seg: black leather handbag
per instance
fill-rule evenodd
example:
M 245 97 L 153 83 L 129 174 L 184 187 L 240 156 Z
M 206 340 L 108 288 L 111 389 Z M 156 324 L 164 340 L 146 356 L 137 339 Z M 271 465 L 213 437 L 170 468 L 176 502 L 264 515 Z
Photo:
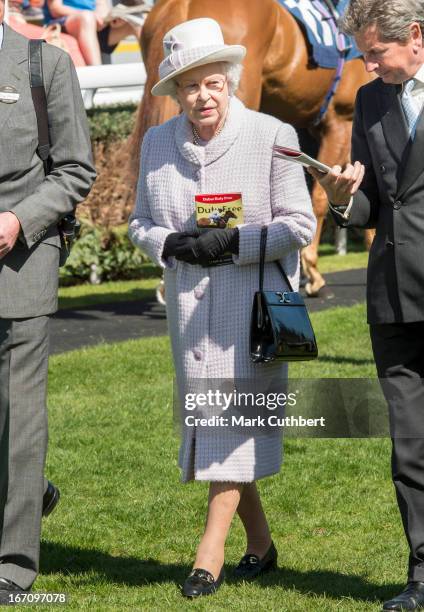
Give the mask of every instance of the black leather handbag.
M 279 261 L 275 262 L 288 288 L 280 292 L 270 291 L 264 291 L 264 278 L 265 256 L 267 236 L 267 227 L 263 227 L 261 232 L 260 251 L 259 289 L 254 296 L 251 319 L 250 340 L 250 356 L 252 361 L 256 363 L 264 363 L 276 360 L 285 361 L 294 361 L 311 360 L 317 358 L 318 354 L 316 339 L 303 298 L 299 293 L 294 291 L 288 278 Z

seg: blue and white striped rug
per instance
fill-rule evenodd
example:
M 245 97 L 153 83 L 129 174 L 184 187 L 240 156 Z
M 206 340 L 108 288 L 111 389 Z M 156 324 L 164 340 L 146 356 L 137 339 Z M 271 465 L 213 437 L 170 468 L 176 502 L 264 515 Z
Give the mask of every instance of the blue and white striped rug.
M 340 55 L 339 48 L 348 47 L 345 58 L 347 60 L 361 57 L 361 54 L 357 48 L 353 39 L 349 37 L 338 35 L 336 33 L 325 16 L 328 10 L 325 4 L 319 0 L 278 0 L 280 4 L 290 12 L 296 20 L 300 22 L 306 31 L 307 36 L 312 49 L 312 57 L 318 66 L 326 68 L 336 68 Z M 349 4 L 349 0 L 340 0 L 335 7 L 341 16 Z

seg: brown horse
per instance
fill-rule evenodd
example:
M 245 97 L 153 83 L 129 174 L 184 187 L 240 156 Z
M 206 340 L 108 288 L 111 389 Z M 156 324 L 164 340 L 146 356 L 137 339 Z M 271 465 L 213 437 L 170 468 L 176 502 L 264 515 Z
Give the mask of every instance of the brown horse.
M 175 25 L 186 20 L 202 17 L 211 17 L 220 23 L 226 43 L 246 45 L 247 51 L 242 78 L 238 95 L 248 107 L 270 114 L 298 128 L 307 128 L 320 142 L 318 159 L 330 166 L 337 164 L 344 165 L 349 159 L 353 107 L 357 89 L 372 78 L 366 72 L 362 60 L 352 60 L 346 64 L 338 89 L 321 124 L 315 129 L 312 124 L 334 79 L 335 70 L 318 68 L 309 60 L 308 47 L 304 35 L 296 20 L 275 0 L 159 0 L 147 18 L 143 29 L 141 42 L 147 77 L 143 99 L 139 111 L 135 135 L 138 148 L 145 131 L 151 126 L 161 123 L 178 113 L 178 108 L 170 97 L 152 97 L 149 91 L 158 79 L 158 66 L 163 57 L 162 40 L 165 33 Z M 313 243 L 302 251 L 302 262 L 305 273 L 309 279 L 307 290 L 310 295 L 316 295 L 326 283 L 317 268 L 318 247 L 324 220 L 327 212 L 327 198 L 319 185 L 315 184 L 312 192 L 313 208 L 319 224 Z
M 213 226 L 218 228 L 223 229 L 227 227 L 228 222 L 231 218 L 236 219 L 238 216 L 231 211 L 225 211 L 225 213 L 219 216 L 219 218 L 215 221 L 211 221 L 210 217 L 203 217 L 197 220 L 197 227 L 209 227 Z

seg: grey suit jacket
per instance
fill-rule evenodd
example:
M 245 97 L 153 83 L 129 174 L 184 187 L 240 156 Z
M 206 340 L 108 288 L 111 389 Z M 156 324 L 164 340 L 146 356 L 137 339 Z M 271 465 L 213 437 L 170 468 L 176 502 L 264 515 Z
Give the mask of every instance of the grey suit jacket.
M 345 223 L 337 213 L 332 211 L 334 217 L 340 225 L 373 228 L 377 230 L 370 252 L 367 277 L 367 294 L 368 322 L 372 324 L 424 321 L 424 113 L 420 117 L 414 141 L 410 140 L 406 122 L 400 100 L 400 86 L 387 85 L 378 79 L 360 88 L 357 97 L 352 136 L 352 161 L 360 160 L 366 167 L 365 177 L 359 192 L 355 195 L 349 223 Z
M 75 210 L 76 205 L 86 197 L 95 178 L 88 127 L 76 72 L 68 54 L 51 45 L 43 44 L 43 73 L 48 105 L 49 127 L 51 143 L 52 172 L 45 178 L 42 163 L 37 154 L 38 136 L 36 117 L 30 90 L 28 67 L 28 39 L 15 32 L 5 24 L 3 45 L 0 51 L 0 66 L 1 84 L 14 86 L 19 93 L 19 100 L 12 104 L 0 103 L 0 212 L 13 211 L 21 223 L 21 236 L 10 253 L 0 261 L 0 318 L 23 318 L 51 314 L 57 307 L 58 266 L 60 243 L 57 227 L 59 219 Z

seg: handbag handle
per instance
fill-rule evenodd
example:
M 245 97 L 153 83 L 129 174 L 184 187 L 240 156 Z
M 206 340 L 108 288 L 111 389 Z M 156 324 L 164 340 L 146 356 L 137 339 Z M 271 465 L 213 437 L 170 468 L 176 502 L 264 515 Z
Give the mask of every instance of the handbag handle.
M 266 251 L 267 233 L 268 229 L 266 225 L 261 228 L 260 245 L 260 254 L 259 277 L 259 290 L 262 294 L 263 291 L 264 279 L 265 253 Z M 288 287 L 290 292 L 293 292 L 293 289 L 289 279 L 282 266 L 280 262 L 277 260 L 273 263 L 275 263 Z

